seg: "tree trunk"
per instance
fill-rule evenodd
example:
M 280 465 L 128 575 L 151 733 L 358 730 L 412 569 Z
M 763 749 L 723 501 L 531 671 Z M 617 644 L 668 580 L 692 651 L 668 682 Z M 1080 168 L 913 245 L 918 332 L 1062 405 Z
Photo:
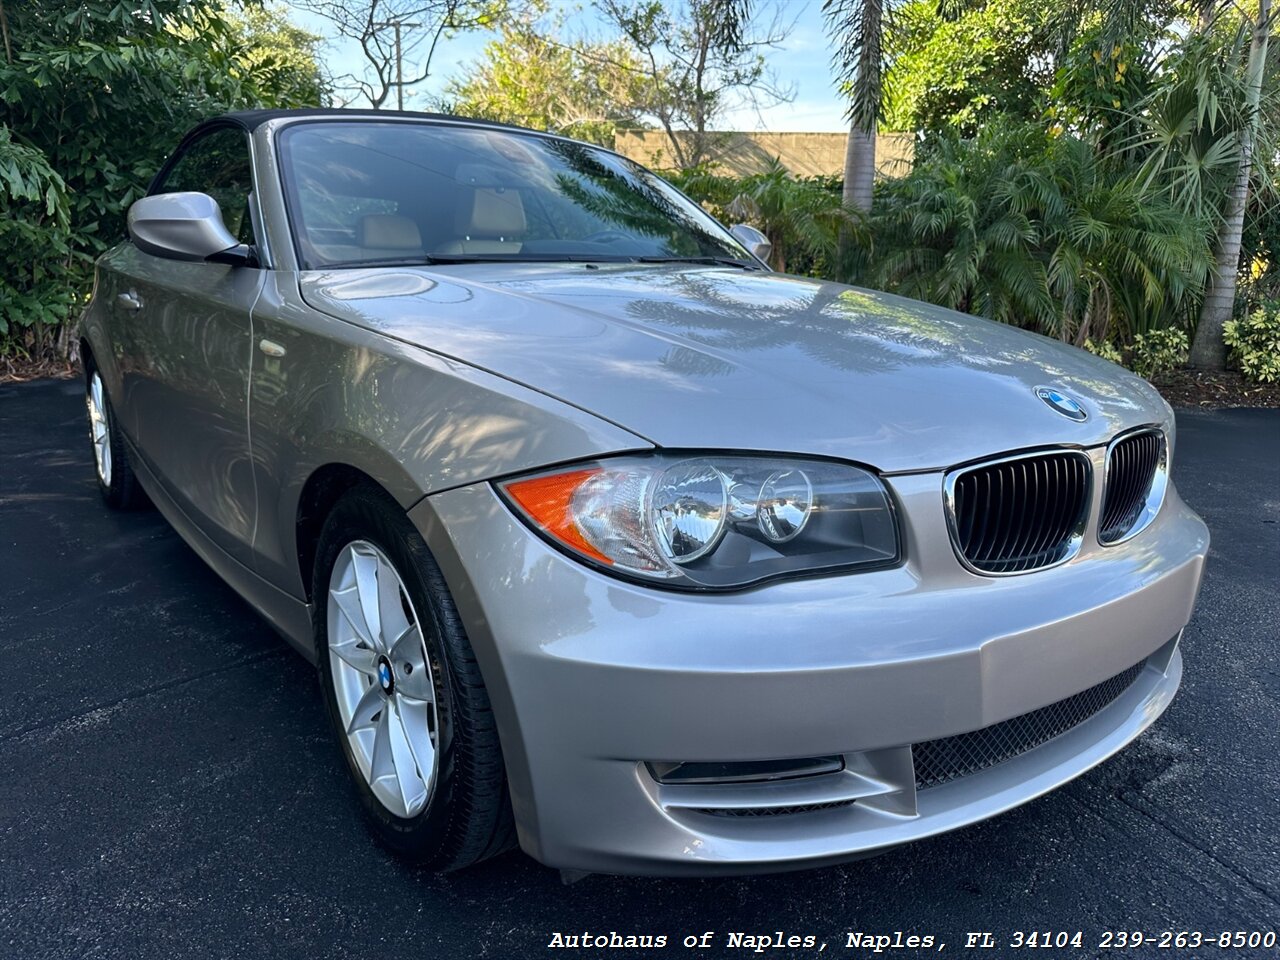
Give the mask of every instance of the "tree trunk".
M 1215 265 L 1203 303 L 1190 356 L 1190 365 L 1197 368 L 1220 371 L 1226 368 L 1227 349 L 1223 338 L 1223 328 L 1233 312 L 1240 255 L 1243 224 L 1248 194 L 1264 64 L 1266 59 L 1270 21 L 1271 0 L 1259 0 L 1259 15 L 1255 24 L 1248 60 L 1248 84 L 1246 98 L 1247 121 L 1240 137 L 1240 163 L 1219 233 Z
M 3 35 L 3 42 L 5 53 L 5 62 L 11 64 L 13 61 L 13 51 L 8 29 L 8 23 L 3 4 L 3 2 L 0 2 L 0 31 Z
M 858 47 L 856 72 L 852 80 L 852 108 L 850 112 L 851 125 L 846 147 L 843 198 L 845 205 L 866 213 L 870 213 L 876 163 L 875 152 L 877 131 L 883 93 L 881 72 L 885 0 L 862 0 L 858 9 L 859 21 L 855 33 Z
M 844 205 L 868 213 L 872 205 L 872 195 L 876 162 L 876 133 L 860 129 L 856 120 L 851 126 L 847 141 L 844 169 L 843 198 Z

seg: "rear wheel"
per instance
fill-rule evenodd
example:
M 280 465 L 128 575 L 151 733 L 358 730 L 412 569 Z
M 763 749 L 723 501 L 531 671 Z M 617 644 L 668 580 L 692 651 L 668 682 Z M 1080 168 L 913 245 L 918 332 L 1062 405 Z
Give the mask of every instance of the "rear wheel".
M 143 505 L 146 499 L 133 471 L 103 379 L 95 367 L 89 364 L 86 378 L 86 404 L 94 462 L 99 489 L 105 503 L 113 509 L 128 510 Z
M 438 869 L 459 869 L 509 848 L 515 840 L 502 757 L 493 716 L 475 658 L 441 574 L 420 535 L 394 501 L 376 489 L 359 488 L 340 499 L 323 526 L 313 577 L 316 637 L 322 687 L 328 713 L 358 795 L 379 840 L 401 855 Z

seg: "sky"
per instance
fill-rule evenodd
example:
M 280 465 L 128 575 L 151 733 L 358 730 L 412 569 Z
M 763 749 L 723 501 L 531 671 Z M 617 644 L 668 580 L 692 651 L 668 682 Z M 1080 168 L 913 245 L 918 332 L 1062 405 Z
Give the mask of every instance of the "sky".
M 847 129 L 844 113 L 846 106 L 836 94 L 831 67 L 832 49 L 824 30 L 820 0 L 775 0 L 786 23 L 794 20 L 794 25 L 779 48 L 765 52 L 768 65 L 782 85 L 793 87 L 794 100 L 758 111 L 745 105 L 726 112 L 718 125 L 722 129 L 783 132 L 838 132 Z M 432 75 L 406 99 L 406 109 L 423 109 L 430 95 L 441 93 L 448 79 L 462 74 L 468 64 L 478 59 L 492 34 L 481 30 L 442 41 L 433 59 Z M 553 11 L 564 13 L 568 23 L 591 36 L 604 37 L 608 30 L 591 4 L 564 0 L 552 0 Z M 324 51 L 330 71 L 335 75 L 357 71 L 363 59 L 354 44 L 329 41 Z M 327 38 L 333 36 L 333 27 L 324 19 L 294 7 L 292 17 L 302 27 Z

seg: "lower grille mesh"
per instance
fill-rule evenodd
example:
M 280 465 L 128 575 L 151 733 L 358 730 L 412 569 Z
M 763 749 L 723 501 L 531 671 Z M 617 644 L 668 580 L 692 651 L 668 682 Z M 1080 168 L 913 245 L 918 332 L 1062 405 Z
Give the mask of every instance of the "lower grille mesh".
M 978 772 L 1033 749 L 1077 726 L 1116 700 L 1139 676 L 1146 664 L 1145 660 L 1121 673 L 1078 694 L 1032 712 L 968 733 L 915 744 L 913 748 L 916 788 L 921 791 Z

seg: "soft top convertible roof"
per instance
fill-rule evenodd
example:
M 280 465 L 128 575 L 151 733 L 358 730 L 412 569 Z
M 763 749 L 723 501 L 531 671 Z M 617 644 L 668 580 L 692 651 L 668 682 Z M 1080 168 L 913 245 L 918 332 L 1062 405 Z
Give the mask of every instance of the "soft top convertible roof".
M 150 181 L 146 195 L 152 194 L 180 151 L 190 142 L 213 128 L 233 125 L 251 133 L 263 124 L 276 119 L 314 119 L 354 120 L 363 119 L 380 120 L 397 119 L 451 121 L 498 129 L 517 131 L 543 136 L 559 137 L 560 135 L 501 122 L 446 114 L 410 111 L 336 108 L 301 108 L 297 109 L 261 109 L 229 112 L 205 119 L 187 131 Z

